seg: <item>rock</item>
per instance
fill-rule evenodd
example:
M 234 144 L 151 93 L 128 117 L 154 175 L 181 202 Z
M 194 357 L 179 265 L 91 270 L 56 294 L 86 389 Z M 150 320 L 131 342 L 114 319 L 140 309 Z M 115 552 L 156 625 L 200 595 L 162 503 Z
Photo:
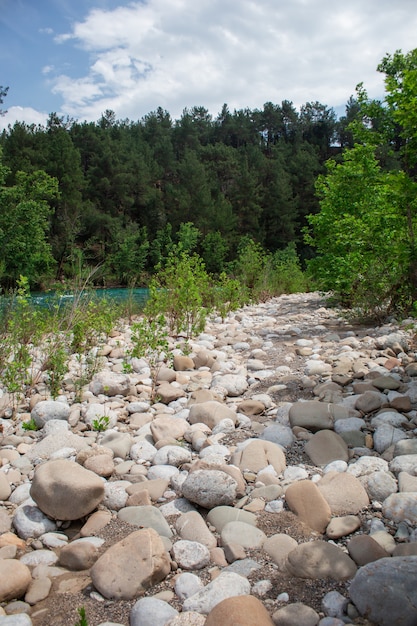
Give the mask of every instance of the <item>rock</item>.
M 183 389 L 167 382 L 162 382 L 157 388 L 156 392 L 159 398 L 161 403 L 168 404 L 186 395 Z
M 211 509 L 221 505 L 230 505 L 235 501 L 237 494 L 237 482 L 229 475 L 223 471 L 215 470 L 198 470 L 190 472 L 182 486 L 183 495 L 192 502 L 207 509 Z
M 265 405 L 263 402 L 251 399 L 247 399 L 238 404 L 237 409 L 239 412 L 249 416 L 261 415 L 265 410 Z
M 320 617 L 311 607 L 301 603 L 293 603 L 281 608 L 274 612 L 273 617 L 273 624 L 276 626 L 301 626 L 315 626 L 319 623 Z
M 299 518 L 303 522 L 316 531 L 323 533 L 330 522 L 331 516 L 331 510 L 329 505 L 314 482 L 307 480 L 301 480 L 290 485 L 285 492 L 285 496 L 288 506 Z
M 235 397 L 240 396 L 246 391 L 248 387 L 248 383 L 246 377 L 241 375 L 235 374 L 225 374 L 221 376 L 221 386 L 227 391 L 227 396 L 231 397 Z M 216 387 L 218 380 L 219 379 L 215 378 L 212 383 L 212 387 Z
M 348 461 L 349 458 L 348 447 L 342 437 L 333 431 L 324 429 L 314 434 L 305 446 L 305 451 L 312 461 L 315 466 L 324 466 L 333 461 L 337 460 Z
M 34 503 L 31 499 L 28 502 L 21 505 L 16 509 L 12 521 L 13 525 L 19 537 L 23 539 L 36 538 L 48 532 L 52 532 L 56 530 L 56 526 L 54 522 L 47 517 Z
M 95 374 L 89 386 L 89 390 L 96 396 L 103 395 L 110 397 L 119 395 L 126 396 L 129 394 L 130 386 L 130 381 L 127 375 L 105 370 Z
M 216 605 L 209 613 L 205 622 L 205 626 L 235 626 L 238 624 L 240 626 L 273 626 L 274 623 L 260 600 L 250 595 L 246 596 L 227 598 Z
M 209 511 L 207 517 L 207 521 L 216 528 L 217 532 L 220 533 L 225 525 L 229 522 L 234 521 L 240 521 L 256 526 L 256 515 L 250 512 L 229 506 L 218 506 Z
M 360 568 L 356 574 L 349 588 L 349 594 L 352 601 L 362 616 L 381 626 L 391 626 L 396 623 L 402 626 L 415 626 L 416 622 L 417 590 L 415 583 L 415 574 L 417 570 L 417 556 L 407 556 L 405 557 L 394 557 L 384 558 L 368 564 Z
M 361 526 L 361 522 L 360 518 L 354 515 L 346 515 L 348 516 L 338 517 L 332 518 L 329 524 L 326 529 L 326 533 L 329 538 L 333 539 L 337 539 L 344 536 L 348 535 L 356 531 Z
M 30 571 L 28 567 L 19 561 L 14 559 L 0 559 L 0 602 L 5 602 L 22 597 L 26 592 L 32 579 Z
M 415 469 L 417 466 L 417 454 L 401 455 L 394 458 L 389 464 L 389 470 L 395 474 L 405 471 L 412 475 L 415 475 Z
M 68 420 L 71 410 L 69 405 L 60 401 L 48 400 L 44 400 L 37 403 L 31 411 L 31 418 L 35 421 L 37 428 L 43 428 L 46 422 L 52 420 Z
M 321 579 L 322 578 L 331 578 L 335 580 L 346 580 L 351 578 L 355 575 L 357 568 L 353 560 L 348 556 L 339 548 L 333 544 L 322 541 L 315 541 L 301 544 L 288 554 L 286 567 L 289 573 L 294 576 L 301 578 Z
M 383 515 L 388 519 L 392 520 L 395 522 L 407 521 L 412 525 L 417 524 L 417 497 L 416 493 L 401 492 L 403 493 L 396 493 L 392 494 L 383 502 L 382 511 Z
M 195 366 L 193 359 L 191 357 L 183 355 L 174 355 L 173 363 L 173 367 L 175 371 L 181 371 L 194 370 Z
M 241 546 L 249 549 L 260 548 L 266 540 L 266 536 L 264 532 L 252 525 L 241 521 L 231 521 L 224 525 L 221 531 L 221 537 L 222 545 L 226 545 L 230 543 L 236 543 Z
M 160 535 L 171 538 L 173 533 L 159 508 L 151 506 L 144 506 L 130 506 L 119 510 L 118 515 L 119 519 L 134 526 L 139 526 L 143 528 L 152 528 Z
M 175 585 L 174 583 L 175 592 L 180 601 L 184 601 L 186 598 L 190 597 L 200 591 L 204 587 L 203 583 L 197 575 L 187 572 L 178 575 L 175 579 Z
M 210 553 L 207 547 L 200 543 L 194 541 L 180 540 L 174 543 L 171 550 L 173 558 L 182 569 L 191 570 L 198 570 L 207 566 L 210 560 Z
M 104 488 L 103 481 L 95 474 L 85 469 L 76 463 L 64 460 L 56 461 L 49 461 L 37 467 L 32 483 L 30 494 L 42 511 L 49 516 L 58 520 L 75 520 L 83 517 L 94 510 L 104 497 Z
M 297 402 L 292 405 L 289 412 L 289 418 L 291 427 L 300 427 L 308 429 L 314 432 L 324 429 L 329 429 L 333 428 L 334 420 L 334 405 L 329 404 L 316 401 L 308 401 L 304 402 Z M 346 418 L 348 415 L 346 411 Z
M 178 616 L 178 612 L 166 602 L 157 598 L 148 597 L 140 599 L 134 604 L 130 613 L 130 626 L 164 626 L 172 619 Z
M 333 515 L 356 514 L 369 505 L 369 498 L 364 488 L 359 480 L 350 474 L 346 473 L 330 472 L 323 476 L 317 484 L 318 489 L 329 505 Z
M 106 598 L 113 600 L 118 600 L 122 599 L 129 600 L 141 595 L 151 586 L 163 580 L 170 571 L 170 559 L 162 541 L 157 532 L 151 528 L 139 530 L 130 534 L 124 539 L 111 546 L 96 562 L 93 566 L 90 573 L 92 581 L 97 590 Z
M 210 549 L 217 546 L 217 541 L 213 534 L 209 530 L 202 516 L 196 511 L 191 511 L 184 514 L 179 517 L 176 522 L 176 530 L 182 539 L 192 541 L 196 541 L 204 545 Z
M 386 401 L 386 396 L 378 391 L 373 391 L 369 390 L 358 396 L 355 404 L 355 408 L 362 413 L 366 414 L 371 413 L 380 408 Z
M 150 424 L 150 430 L 155 443 L 159 441 L 164 440 L 170 437 L 178 440 L 182 439 L 189 426 L 186 420 L 179 419 L 174 417 L 164 416 L 156 417 Z
M 243 472 L 248 471 L 257 473 L 261 470 L 267 468 L 270 464 L 278 475 L 285 470 L 286 464 L 285 455 L 281 447 L 272 442 L 255 439 L 252 440 L 240 450 L 233 454 L 231 462 L 238 467 Z
M 237 418 L 236 413 L 231 409 L 225 405 L 215 400 L 203 402 L 194 404 L 190 407 L 190 411 L 188 420 L 190 424 L 201 423 L 205 424 L 212 429 L 224 419 L 231 419 L 235 425 L 236 424 Z
M 224 599 L 239 596 L 249 595 L 250 591 L 250 583 L 246 578 L 233 572 L 221 572 L 214 580 L 192 596 L 186 599 L 183 604 L 183 611 L 196 611 L 205 615 L 209 614 L 212 609 Z
M 260 436 L 260 439 L 270 441 L 285 448 L 290 446 L 294 443 L 294 438 L 292 430 L 287 426 L 280 424 L 273 424 L 266 427 Z
M 32 580 L 27 590 L 24 598 L 26 603 L 32 606 L 43 600 L 48 597 L 52 586 L 52 582 L 51 579 L 45 576 L 46 577 L 40 577 Z
M 359 535 L 354 537 L 348 542 L 347 547 L 349 554 L 357 565 L 361 566 L 381 558 L 388 557 L 389 555 L 371 536 L 365 535 Z
M 133 444 L 133 439 L 130 434 L 126 433 L 121 433 L 117 431 L 111 430 L 106 430 L 103 434 L 100 441 L 101 445 L 106 447 L 113 451 L 114 456 L 122 459 L 126 459 Z
M 79 571 L 89 569 L 95 562 L 99 555 L 97 548 L 94 544 L 84 540 L 79 541 L 74 541 L 61 549 L 59 555 L 59 565 L 71 571 Z
M 382 424 L 376 427 L 373 437 L 374 441 L 374 447 L 377 452 L 381 454 L 389 447 L 399 441 L 408 437 L 404 431 L 389 424 Z
M 366 490 L 371 500 L 375 500 L 382 503 L 390 494 L 397 492 L 397 482 L 389 472 L 377 471 L 368 476 L 365 484 Z
M 0 501 L 4 501 L 8 499 L 11 494 L 11 487 L 9 482 L 4 472 L 0 471 Z
M 284 572 L 287 555 L 298 546 L 297 541 L 288 535 L 280 533 L 279 534 L 273 535 L 265 540 L 263 544 L 263 549 L 272 559 L 278 567 L 279 571 Z

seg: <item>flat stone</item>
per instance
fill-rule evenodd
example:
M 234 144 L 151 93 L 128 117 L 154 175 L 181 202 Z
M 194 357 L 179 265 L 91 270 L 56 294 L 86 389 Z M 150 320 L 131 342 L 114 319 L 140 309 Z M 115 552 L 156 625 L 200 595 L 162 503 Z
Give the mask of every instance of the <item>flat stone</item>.
M 325 578 L 331 578 L 335 580 L 346 580 L 351 578 L 355 575 L 357 568 L 353 560 L 348 556 L 339 548 L 333 544 L 322 541 L 315 541 L 301 544 L 288 554 L 286 567 L 290 574 L 300 578 L 320 579 Z
M 251 549 L 260 548 L 266 540 L 266 536 L 264 532 L 252 525 L 241 521 L 230 521 L 222 528 L 221 535 L 221 540 L 223 545 L 230 543 L 236 543 L 245 548 Z
M 218 506 L 209 511 L 207 517 L 207 521 L 216 528 L 217 532 L 220 533 L 226 524 L 232 521 L 240 521 L 256 526 L 256 515 L 250 512 L 230 506 Z
M 119 519 L 132 525 L 144 528 L 152 528 L 160 535 L 170 538 L 173 534 L 165 518 L 158 508 L 151 506 L 131 506 L 123 508 L 118 511 L 118 515 Z
M 279 571 L 284 572 L 285 570 L 285 564 L 289 553 L 298 546 L 297 541 L 288 535 L 287 534 L 279 533 L 267 538 L 263 544 L 263 549 L 272 559 L 278 567 Z
M 337 539 L 341 537 L 346 536 L 354 532 L 361 527 L 361 522 L 360 518 L 355 515 L 346 515 L 348 516 L 336 517 L 332 518 L 329 524 L 326 529 L 326 535 L 331 539 Z
M 305 451 L 312 461 L 315 466 L 324 466 L 333 461 L 336 460 L 348 461 L 349 457 L 348 449 L 347 445 L 340 435 L 331 430 L 323 429 L 313 435 L 309 441 L 305 444 Z

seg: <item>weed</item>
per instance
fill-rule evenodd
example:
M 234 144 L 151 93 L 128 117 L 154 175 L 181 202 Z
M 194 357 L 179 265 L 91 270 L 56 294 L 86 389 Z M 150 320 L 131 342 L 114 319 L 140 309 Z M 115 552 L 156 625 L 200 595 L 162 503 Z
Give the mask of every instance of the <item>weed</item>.
M 97 419 L 93 420 L 92 425 L 94 430 L 98 432 L 102 432 L 106 430 L 108 428 L 110 420 L 108 416 L 102 415 L 104 416 L 97 416 Z
M 79 613 L 80 618 L 74 626 L 88 626 L 88 622 L 86 616 L 86 612 L 84 607 L 82 607 L 77 609 L 78 615 Z
M 34 419 L 32 417 L 31 419 L 27 421 L 22 423 L 22 428 L 26 431 L 37 431 L 38 429 L 38 427 Z
M 144 318 L 132 325 L 132 349 L 128 352 L 129 356 L 139 358 L 143 357 L 147 359 L 151 371 L 152 389 L 152 399 L 154 399 L 156 394 L 156 388 L 159 371 L 166 361 L 170 359 L 168 337 L 166 326 L 166 321 L 164 315 L 159 315 L 155 318 Z

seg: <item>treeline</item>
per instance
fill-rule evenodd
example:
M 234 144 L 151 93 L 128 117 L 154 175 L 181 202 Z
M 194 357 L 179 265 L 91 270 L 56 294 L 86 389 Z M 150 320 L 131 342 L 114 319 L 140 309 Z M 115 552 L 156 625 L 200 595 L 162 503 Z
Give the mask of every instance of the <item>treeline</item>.
M 45 287 L 53 281 L 73 278 L 81 267 L 100 267 L 94 279 L 102 285 L 145 284 L 155 268 L 181 239 L 194 236 L 193 248 L 202 258 L 208 271 L 219 275 L 237 256 L 242 240 L 251 240 L 270 253 L 295 247 L 302 259 L 311 254 L 301 235 L 307 215 L 317 213 L 319 206 L 314 185 L 327 160 L 353 145 L 348 126 L 358 111 L 356 100 L 349 99 L 344 117 L 338 119 L 333 109 L 317 102 L 304 104 L 298 112 L 291 102 L 266 103 L 262 110 L 241 109 L 231 112 L 226 104 L 215 118 L 203 107 L 186 108 L 179 120 L 173 120 L 168 112 L 160 108 L 138 121 L 117 120 L 114 112 L 106 111 L 96 123 L 78 122 L 51 114 L 45 127 L 16 122 L 0 135 L 0 285 L 12 287 L 21 274 L 27 276 L 32 287 Z

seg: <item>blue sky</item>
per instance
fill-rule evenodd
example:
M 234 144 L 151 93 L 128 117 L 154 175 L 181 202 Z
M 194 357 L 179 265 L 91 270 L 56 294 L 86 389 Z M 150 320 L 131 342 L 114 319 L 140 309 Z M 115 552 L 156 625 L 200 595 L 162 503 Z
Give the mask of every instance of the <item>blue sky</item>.
M 204 106 L 215 116 L 226 102 L 230 109 L 261 108 L 267 100 L 278 104 L 284 99 L 291 100 L 297 108 L 303 103 L 317 100 L 342 112 L 357 83 L 363 82 L 372 98 L 383 96 L 383 80 L 375 70 L 383 56 L 398 49 L 407 51 L 417 47 L 417 5 L 414 0 L 352 0 L 346 3 L 335 0 L 147 0 L 127 2 L 123 0 L 0 0 L 0 85 L 9 86 L 9 92 L 3 105 L 9 112 L 0 119 L 0 129 L 17 120 L 42 124 L 51 112 L 81 120 L 96 121 L 107 108 L 116 112 L 116 118 L 138 120 L 160 105 L 178 119 L 185 107 Z

